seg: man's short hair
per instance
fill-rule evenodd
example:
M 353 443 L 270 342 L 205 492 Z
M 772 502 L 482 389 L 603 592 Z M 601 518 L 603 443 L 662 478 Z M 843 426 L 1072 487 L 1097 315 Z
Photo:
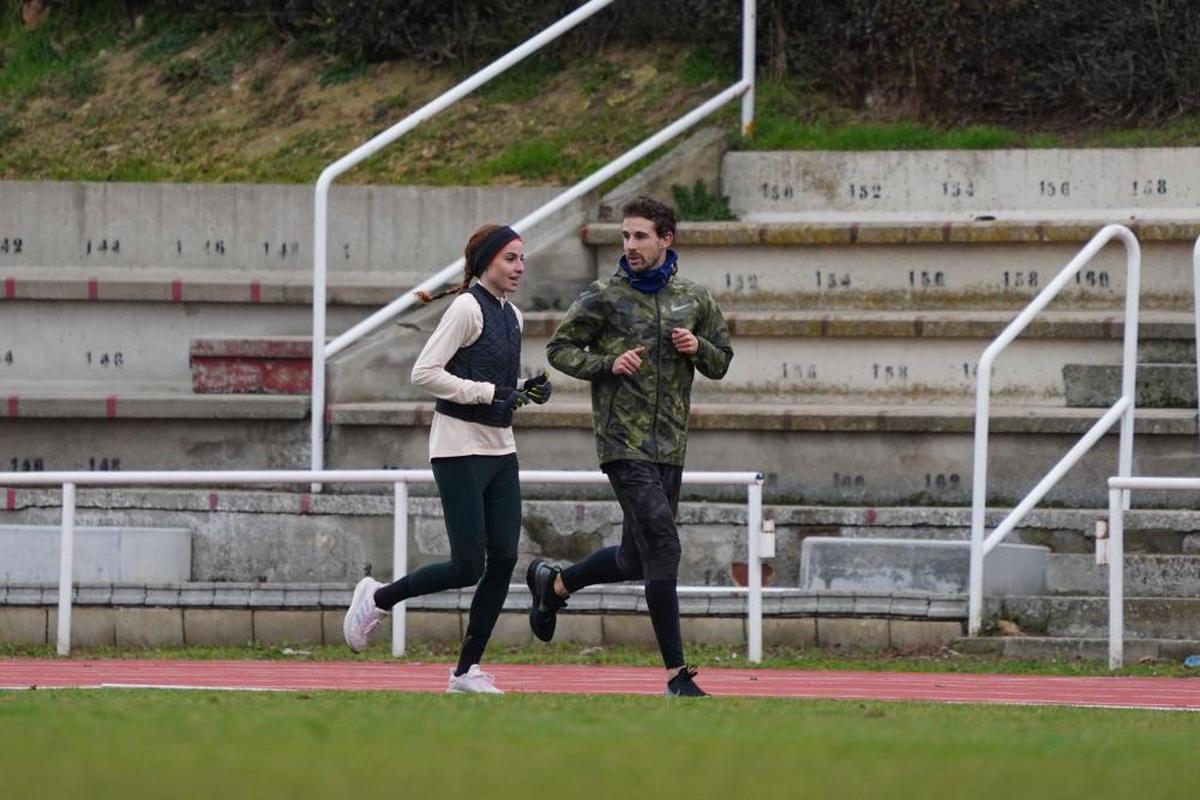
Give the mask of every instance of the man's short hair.
M 676 216 L 673 208 L 649 196 L 641 195 L 626 203 L 622 209 L 622 218 L 637 217 L 648 219 L 654 223 L 656 232 L 659 238 L 664 238 L 668 234 L 674 235 L 676 228 Z

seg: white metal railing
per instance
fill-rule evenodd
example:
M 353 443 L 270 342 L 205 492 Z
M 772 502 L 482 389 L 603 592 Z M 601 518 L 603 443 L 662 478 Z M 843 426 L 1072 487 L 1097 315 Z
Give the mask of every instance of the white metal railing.
M 1124 512 L 1128 509 L 1130 492 L 1139 490 L 1200 491 L 1200 478 L 1168 477 L 1139 477 L 1117 476 L 1108 479 L 1109 513 L 1108 548 L 1109 586 L 1109 669 L 1118 669 L 1123 666 L 1124 624 Z
M 394 504 L 393 543 L 393 575 L 398 577 L 408 573 L 408 484 L 433 484 L 432 470 L 399 470 L 247 471 L 40 472 L 0 473 L 0 487 L 61 485 L 62 489 L 62 511 L 58 597 L 57 654 L 69 656 L 72 606 L 76 486 L 151 486 L 334 483 L 393 484 Z M 762 662 L 762 549 L 763 539 L 762 494 L 763 474 L 752 472 L 683 472 L 682 482 L 691 485 L 741 485 L 747 487 L 748 577 L 745 589 L 731 591 L 747 593 L 747 658 L 752 662 Z M 523 470 L 518 474 L 522 483 L 559 484 L 609 484 L 602 472 L 538 470 Z M 393 656 L 405 654 L 405 604 L 398 605 L 393 614 Z M 693 587 L 679 587 L 685 593 Z
M 1134 426 L 1138 308 L 1140 277 L 1140 246 L 1133 232 L 1121 225 L 1108 225 L 1098 232 L 1085 246 L 985 350 L 978 364 L 975 419 L 968 618 L 969 635 L 978 636 L 982 623 L 984 559 L 1024 518 L 1028 513 L 1119 419 L 1121 423 L 1118 464 L 1120 477 L 1131 475 Z M 1055 465 L 985 539 L 988 430 L 992 364 L 997 356 L 1103 247 L 1112 239 L 1119 239 L 1126 245 L 1127 269 L 1121 395 L 1117 401 Z
M 314 206 L 312 359 L 311 374 L 312 398 L 311 402 L 310 467 L 318 471 L 324 466 L 324 440 L 326 380 L 326 361 L 414 304 L 414 292 L 435 290 L 454 279 L 462 270 L 465 259 L 459 258 L 342 334 L 326 344 L 326 298 L 328 191 L 335 178 L 391 143 L 562 34 L 611 4 L 615 0 L 590 0 L 575 11 L 325 168 L 316 182 Z M 522 233 L 584 195 L 638 160 L 737 98 L 742 96 L 741 119 L 743 133 L 753 133 L 754 107 L 756 0 L 743 0 L 742 47 L 742 79 L 513 224 L 513 228 Z
M 1197 428 L 1198 434 L 1200 434 L 1200 237 L 1198 237 L 1193 249 L 1193 293 L 1194 315 L 1194 342 L 1195 348 L 1194 357 L 1197 367 L 1197 401 L 1198 405 Z

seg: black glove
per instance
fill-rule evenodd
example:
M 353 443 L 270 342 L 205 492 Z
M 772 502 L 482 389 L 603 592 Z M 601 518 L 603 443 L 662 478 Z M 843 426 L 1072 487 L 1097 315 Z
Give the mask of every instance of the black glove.
M 507 411 L 514 410 L 528 403 L 528 399 L 520 392 L 511 387 L 507 387 L 495 386 L 493 400 L 491 404 L 491 408 L 502 413 Z
M 524 381 L 519 392 L 527 397 L 529 401 L 538 404 L 544 404 L 549 400 L 552 393 L 552 385 L 548 377 L 547 373 L 544 371 L 538 375 Z

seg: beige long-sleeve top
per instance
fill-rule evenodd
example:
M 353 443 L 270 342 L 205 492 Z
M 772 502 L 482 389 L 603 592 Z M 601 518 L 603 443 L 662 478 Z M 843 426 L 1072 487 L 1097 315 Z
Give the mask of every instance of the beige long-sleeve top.
M 483 331 L 482 311 L 476 298 L 467 292 L 457 296 L 449 306 L 415 362 L 411 375 L 414 384 L 420 386 L 435 397 L 462 404 L 491 404 L 495 387 L 493 383 L 472 381 L 451 374 L 444 368 L 458 350 L 475 342 Z M 430 432 L 429 459 L 473 455 L 502 455 L 517 452 L 512 427 L 501 428 L 458 419 L 435 411 Z M 519 325 L 523 329 L 523 315 L 513 306 Z

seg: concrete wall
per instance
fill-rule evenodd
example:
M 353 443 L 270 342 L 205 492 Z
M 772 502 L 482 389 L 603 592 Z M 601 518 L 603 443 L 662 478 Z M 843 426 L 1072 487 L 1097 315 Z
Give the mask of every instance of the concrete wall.
M 1141 220 L 1158 216 L 1190 216 L 1200 198 L 1200 148 L 1131 148 L 1123 149 L 948 151 L 819 152 L 732 152 L 725 155 L 721 189 L 740 218 L 760 221 L 831 218 L 850 215 L 861 221 L 884 217 L 970 219 L 988 216 L 1003 219 L 1092 216 L 1106 214 L 1118 222 L 1132 214 Z
M 311 271 L 313 230 L 313 186 L 301 185 L 63 183 L 51 182 L 0 182 L 0 268 L 81 266 L 192 270 Z M 483 221 L 513 222 L 562 191 L 556 187 L 467 187 L 345 186 L 330 191 L 328 270 L 428 275 L 461 255 L 466 236 Z M 576 212 L 579 205 L 568 207 L 546 224 Z

